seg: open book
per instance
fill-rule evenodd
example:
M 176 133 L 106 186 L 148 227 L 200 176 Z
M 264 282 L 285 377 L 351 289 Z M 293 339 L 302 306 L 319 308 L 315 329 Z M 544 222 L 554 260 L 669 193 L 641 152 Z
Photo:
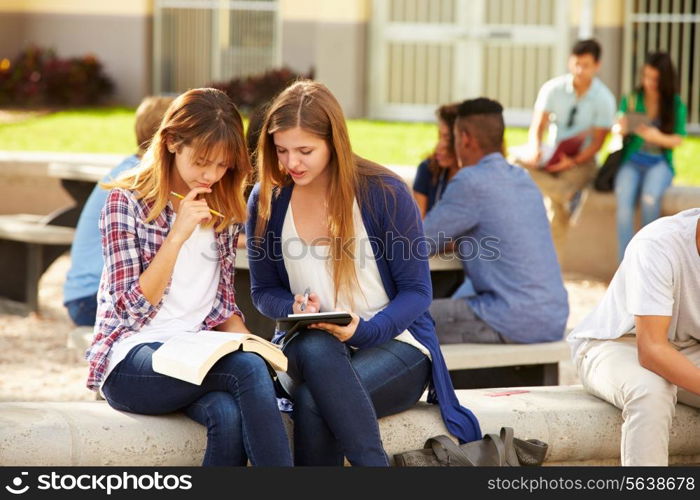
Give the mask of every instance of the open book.
M 301 314 L 290 314 L 286 317 L 276 318 L 276 325 L 277 329 L 287 331 L 286 335 L 290 336 L 298 330 L 304 327 L 312 324 L 321 322 L 337 324 L 342 326 L 346 326 L 352 321 L 352 317 L 348 312 L 334 312 L 305 313 Z
M 257 353 L 275 370 L 286 371 L 287 367 L 287 359 L 279 347 L 264 339 L 252 334 L 203 330 L 196 333 L 188 333 L 169 338 L 152 356 L 153 371 L 195 384 L 200 385 L 211 367 L 222 357 L 231 352 L 239 350 Z

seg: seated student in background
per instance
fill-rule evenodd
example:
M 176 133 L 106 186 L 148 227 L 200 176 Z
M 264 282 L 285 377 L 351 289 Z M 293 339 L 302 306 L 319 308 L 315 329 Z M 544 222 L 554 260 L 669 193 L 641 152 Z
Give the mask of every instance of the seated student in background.
M 673 160 L 673 149 L 679 146 L 685 133 L 686 108 L 678 94 L 676 72 L 670 57 L 667 53 L 659 52 L 648 56 L 642 69 L 641 84 L 635 91 L 621 100 L 620 113 L 631 111 L 645 114 L 649 120 L 649 125 L 642 124 L 634 130 L 629 130 L 624 115 L 619 119 L 620 131 L 623 134 L 632 133 L 631 139 L 622 152 L 622 163 L 615 179 L 615 190 L 617 205 L 617 222 L 619 262 L 623 258 L 626 247 L 634 233 L 634 220 L 638 198 L 641 206 L 641 227 L 660 217 L 662 196 L 671 184 L 674 175 Z
M 615 98 L 609 89 L 596 76 L 600 68 L 601 48 L 596 40 L 580 40 L 573 47 L 568 62 L 569 74 L 557 77 L 545 83 L 538 94 L 529 131 L 529 142 L 526 152 L 514 161 L 530 169 L 530 174 L 542 192 L 551 202 L 552 218 L 551 225 L 556 250 L 561 255 L 570 220 L 571 202 L 575 194 L 582 189 L 594 178 L 596 170 L 595 156 L 602 146 L 606 136 L 613 124 L 615 113 Z M 549 161 L 549 157 L 564 141 L 577 142 L 581 145 L 573 148 L 576 153 L 562 154 L 555 163 L 543 168 Z M 543 142 L 545 131 L 549 127 L 550 148 L 544 147 Z
M 525 170 L 507 163 L 502 154 L 504 126 L 502 105 L 485 97 L 465 101 L 459 105 L 454 129 L 456 153 L 461 169 L 449 183 L 442 198 L 427 215 L 424 221 L 425 234 L 434 252 L 452 241 L 475 291 L 474 295 L 456 293 L 452 299 L 435 299 L 430 307 L 440 343 L 530 343 L 562 340 L 569 312 L 567 296 L 554 249 L 542 197 L 537 187 Z
M 583 385 L 590 393 L 622 409 L 621 463 L 627 466 L 668 466 L 669 434 L 677 401 L 700 409 L 700 278 L 700 209 L 694 208 L 655 221 L 642 228 L 631 240 L 623 259 L 600 304 L 568 335 L 574 362 Z
M 246 206 L 243 193 L 251 168 L 244 140 L 242 120 L 233 102 L 222 91 L 204 88 L 188 90 L 172 102 L 144 158 L 142 167 L 105 186 L 111 188 L 100 219 L 105 265 L 98 294 L 98 312 L 93 343 L 87 354 L 90 366 L 87 384 L 91 390 L 100 390 L 111 407 L 121 411 L 153 415 L 182 411 L 189 417 L 207 427 L 207 446 L 202 464 L 226 466 L 246 465 L 274 466 L 293 465 L 289 444 L 278 407 L 273 381 L 264 360 L 256 354 L 239 350 L 221 357 L 208 372 L 200 386 L 155 372 L 152 367 L 152 356 L 170 337 L 190 334 L 195 340 L 200 330 L 248 333 L 234 295 L 235 245 L 241 223 L 245 220 Z M 211 208 L 224 215 L 214 218 Z
M 456 115 L 457 103 L 440 106 L 436 112 L 438 119 L 438 141 L 432 155 L 420 163 L 416 172 L 413 187 L 413 195 L 418 205 L 422 219 L 441 197 L 448 183 L 459 169 L 455 155 L 452 131 Z
M 438 404 L 448 431 L 463 442 L 481 438 L 480 425 L 472 413 L 458 404 L 428 310 L 432 294 L 428 262 L 414 253 L 406 258 L 389 258 L 396 240 L 403 250 L 405 241 L 420 243 L 423 235 L 420 214 L 404 182 L 387 169 L 353 154 L 341 106 L 329 90 L 320 83 L 300 80 L 283 91 L 272 104 L 261 134 L 257 156 L 260 182 L 253 189 L 248 204 L 248 251 L 253 302 L 260 312 L 272 319 L 294 313 L 344 310 L 352 313 L 352 321 L 347 327 L 318 322 L 285 341 L 278 331 L 272 341 L 281 343 L 290 363 L 284 385 L 293 400 L 295 465 L 342 465 L 344 456 L 355 466 L 388 466 L 388 459 L 382 446 L 377 418 L 410 409 L 429 386 L 429 402 Z M 310 290 L 307 309 L 301 309 L 305 289 Z
M 96 185 L 83 208 L 77 225 L 74 239 L 71 248 L 71 265 L 64 284 L 64 304 L 73 322 L 79 326 L 94 326 L 97 306 L 97 292 L 104 263 L 102 253 L 95 250 L 101 248 L 101 241 L 98 223 L 100 212 L 107 198 L 107 191 Z M 100 182 L 106 182 L 116 178 L 123 172 L 137 166 L 159 126 L 166 110 L 174 98 L 168 97 L 155 97 L 151 96 L 143 99 L 136 111 L 135 128 L 138 151 L 125 159 L 108 173 Z

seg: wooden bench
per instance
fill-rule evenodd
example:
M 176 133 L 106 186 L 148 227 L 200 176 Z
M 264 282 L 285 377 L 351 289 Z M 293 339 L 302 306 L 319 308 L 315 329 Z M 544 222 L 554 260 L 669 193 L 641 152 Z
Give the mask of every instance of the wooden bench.
M 440 346 L 455 387 L 461 389 L 513 386 L 546 385 L 557 385 L 559 376 L 558 363 L 570 359 L 570 350 L 565 340 L 555 342 L 528 344 L 444 344 Z
M 38 285 L 40 277 L 53 260 L 70 248 L 75 232 L 74 228 L 47 223 L 53 217 L 28 214 L 14 214 L 12 215 L 0 215 L 0 272 L 3 278 L 0 282 L 0 295 L 16 301 L 25 303 L 30 311 L 38 311 Z
M 206 440 L 206 429 L 182 414 L 148 416 L 116 411 L 103 402 L 0 402 L 0 463 L 6 466 L 192 466 L 201 464 Z M 518 392 L 505 389 L 477 389 L 456 391 L 461 404 L 472 410 L 479 420 L 484 433 L 498 432 L 501 426 L 512 426 L 517 437 L 542 439 L 549 445 L 545 465 L 619 465 L 621 412 L 613 406 L 589 394 L 581 386 L 522 387 Z M 421 402 L 405 412 L 380 419 L 379 425 L 384 447 L 389 455 L 422 447 L 427 438 L 446 432 L 438 407 Z M 700 410 L 679 404 L 671 427 L 669 450 L 672 463 L 693 464 L 700 462 Z M 285 422 L 291 439 L 292 421 L 285 414 Z

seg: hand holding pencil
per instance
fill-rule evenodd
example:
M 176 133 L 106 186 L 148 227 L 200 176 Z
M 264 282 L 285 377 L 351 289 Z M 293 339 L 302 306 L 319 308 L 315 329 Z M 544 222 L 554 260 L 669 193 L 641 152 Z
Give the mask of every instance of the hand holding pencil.
M 181 200 L 185 200 L 185 196 L 182 195 L 173 191 L 171 191 L 171 195 L 172 195 Z M 209 212 L 220 217 L 225 218 L 224 214 L 221 213 L 213 209 L 209 209 Z M 211 190 L 208 191 L 211 192 Z
M 201 223 L 208 221 L 213 217 L 206 201 L 195 199 L 198 195 L 211 192 L 211 189 L 204 187 L 198 187 L 192 189 L 187 195 L 181 198 L 177 212 L 177 216 L 171 230 L 171 235 L 174 240 L 179 243 L 184 243 L 192 234 L 196 226 Z

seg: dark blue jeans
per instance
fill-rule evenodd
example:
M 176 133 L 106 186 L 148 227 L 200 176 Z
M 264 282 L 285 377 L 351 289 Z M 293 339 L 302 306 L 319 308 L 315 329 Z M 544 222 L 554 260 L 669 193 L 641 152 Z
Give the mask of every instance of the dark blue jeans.
M 104 384 L 102 390 L 109 404 L 117 410 L 150 415 L 164 414 L 182 410 L 192 419 L 207 427 L 207 444 L 203 465 L 246 465 L 248 458 L 253 465 L 266 466 L 292 466 L 292 459 L 288 440 L 278 408 L 273 383 L 265 362 L 256 354 L 238 351 L 222 357 L 212 368 L 199 386 L 157 373 L 152 370 L 152 354 L 163 344 L 156 342 L 136 345 L 110 374 Z
M 65 303 L 65 306 L 72 321 L 78 326 L 94 326 L 96 319 L 97 299 L 96 294 L 94 295 L 77 299 Z
M 304 330 L 283 349 L 289 360 L 288 374 L 292 381 L 295 465 L 342 465 L 344 456 L 354 466 L 388 466 L 388 459 L 382 446 L 377 418 L 401 412 L 413 406 L 419 399 L 428 384 L 431 364 L 428 357 L 412 346 L 403 342 L 392 340 L 383 345 L 354 351 L 327 332 L 316 330 Z

